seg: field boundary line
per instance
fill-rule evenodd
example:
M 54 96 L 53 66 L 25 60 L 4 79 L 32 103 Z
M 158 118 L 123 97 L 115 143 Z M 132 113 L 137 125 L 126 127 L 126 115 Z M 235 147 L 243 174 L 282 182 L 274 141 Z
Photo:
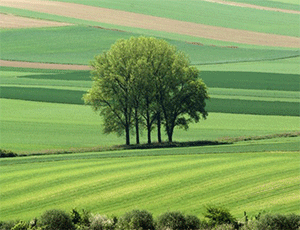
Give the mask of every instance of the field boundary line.
M 0 60 L 0 66 L 11 67 L 29 68 L 38 69 L 48 69 L 67 70 L 91 70 L 91 67 L 87 65 L 63 64 L 45 63 L 32 62 L 20 61 L 16 61 Z

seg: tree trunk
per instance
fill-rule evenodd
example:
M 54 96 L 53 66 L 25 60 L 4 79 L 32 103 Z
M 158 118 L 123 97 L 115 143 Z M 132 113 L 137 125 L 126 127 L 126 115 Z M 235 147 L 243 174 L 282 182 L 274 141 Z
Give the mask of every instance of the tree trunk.
M 125 129 L 126 141 L 126 145 L 130 145 L 130 132 L 129 125 L 126 125 Z
M 151 144 L 151 128 L 149 127 L 147 127 L 147 134 L 148 140 L 148 144 Z
M 161 118 L 160 111 L 157 116 L 157 128 L 158 142 L 161 143 L 162 142 L 161 137 Z
M 167 131 L 168 139 L 169 143 L 172 143 L 172 139 L 173 133 L 174 128 L 168 127 Z
M 136 107 L 135 110 L 135 122 L 136 136 L 136 144 L 140 144 L 139 131 L 139 126 L 138 111 Z

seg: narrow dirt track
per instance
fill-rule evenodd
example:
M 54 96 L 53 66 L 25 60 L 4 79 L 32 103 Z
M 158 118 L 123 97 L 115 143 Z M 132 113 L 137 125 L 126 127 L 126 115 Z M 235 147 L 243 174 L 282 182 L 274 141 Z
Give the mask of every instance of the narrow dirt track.
M 278 35 L 255 32 L 205 25 L 189 22 L 187 22 L 152 16 L 122 11 L 70 3 L 41 0 L 0 0 L 0 6 L 12 7 L 17 8 L 64 16 L 74 18 L 124 26 L 175 33 L 180 34 L 211 39 L 240 43 L 256 45 L 296 48 L 300 48 L 300 38 L 296 37 Z
M 42 69 L 49 69 L 68 70 L 91 70 L 90 66 L 80 65 L 75 65 L 59 64 L 41 63 L 28 62 L 12 61 L 0 60 L 0 66 L 13 67 L 29 68 Z
M 261 6 L 249 4 L 237 2 L 230 2 L 222 0 L 202 0 L 204 1 L 216 3 L 227 5 L 235 6 L 240 7 L 251 8 L 261 10 L 273 11 L 278 12 L 294 14 L 300 14 L 300 11 L 291 10 L 283 9 L 274 8 Z
M 0 28 L 21 28 L 40 27 L 54 27 L 71 25 L 72 24 L 56 22 L 52 21 L 40 20 L 28 18 L 5 14 L 0 14 Z

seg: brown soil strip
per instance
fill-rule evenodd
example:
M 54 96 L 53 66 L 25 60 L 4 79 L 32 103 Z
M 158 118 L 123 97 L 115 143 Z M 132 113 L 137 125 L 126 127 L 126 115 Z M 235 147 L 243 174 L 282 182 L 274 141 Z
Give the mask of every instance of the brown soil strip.
M 272 11 L 285 13 L 296 14 L 300 14 L 300 11 L 291 10 L 275 8 L 267 7 L 256 5 L 249 4 L 236 2 L 230 2 L 223 0 L 204 0 L 204 1 L 216 3 L 222 4 L 235 6 L 242 7 L 257 9 L 262 10 Z
M 55 22 L 51 21 L 40 20 L 22 17 L 14 16 L 15 15 L 0 14 L 0 28 L 19 28 L 38 27 L 49 27 L 66 26 L 71 24 Z
M 26 62 L 12 61 L 0 60 L 0 66 L 13 67 L 29 68 L 38 69 L 49 69 L 68 70 L 91 70 L 90 66 L 81 65 L 77 65 L 59 64 L 54 64 L 42 63 Z
M 139 28 L 174 33 L 224 41 L 240 43 L 257 45 L 300 48 L 300 38 L 296 37 L 278 35 L 255 32 L 205 25 L 189 22 L 187 22 L 152 16 L 116 10 L 89 6 L 78 4 L 52 1 L 30 0 L 0 0 L 0 6 L 14 7 L 24 9 L 68 17 L 105 23 Z

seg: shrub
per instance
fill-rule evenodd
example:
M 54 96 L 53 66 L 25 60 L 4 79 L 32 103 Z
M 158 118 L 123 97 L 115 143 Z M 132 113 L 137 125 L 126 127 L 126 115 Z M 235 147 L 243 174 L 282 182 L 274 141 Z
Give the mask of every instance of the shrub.
M 90 219 L 90 230 L 113 230 L 115 225 L 114 220 L 112 219 L 108 219 L 106 216 L 97 214 L 95 215 L 93 215 Z
M 44 213 L 41 217 L 39 222 L 39 226 L 43 227 L 46 230 L 67 230 L 65 229 L 71 230 L 75 229 L 75 228 L 74 224 L 73 224 L 70 216 L 65 212 L 61 210 L 57 210 L 53 209 L 55 210 L 49 210 Z
M 300 225 L 300 216 L 295 214 L 286 215 L 276 214 L 267 214 L 260 218 L 256 223 L 257 229 L 274 230 L 295 230 L 299 229 Z
M 3 230 L 10 230 L 20 221 L 0 221 L 0 229 Z
M 191 215 L 187 215 L 186 218 L 186 227 L 188 230 L 192 230 L 199 229 L 200 227 L 200 219 L 198 217 Z
M 206 208 L 206 212 L 205 217 L 209 219 L 209 223 L 213 226 L 226 224 L 233 225 L 234 225 L 236 229 L 238 228 L 238 224 L 237 221 L 231 214 L 228 210 L 222 207 L 208 206 Z
M 128 212 L 121 216 L 118 222 L 118 228 L 122 230 L 132 229 L 145 230 L 154 230 L 154 223 L 153 219 L 152 214 L 147 211 L 143 210 L 142 211 L 138 210 L 133 210 L 130 212 Z
M 187 229 L 186 220 L 185 216 L 180 212 L 179 211 L 176 211 L 172 212 L 167 212 L 161 215 L 157 218 L 157 229 L 160 230 L 178 230 Z
M 12 230 L 27 230 L 29 228 L 29 224 L 25 222 L 21 221 L 19 222 L 15 225 L 14 226 L 14 227 L 10 229 Z
M 0 149 L 0 158 L 9 157 L 16 157 L 17 155 L 17 154 L 9 150 Z

